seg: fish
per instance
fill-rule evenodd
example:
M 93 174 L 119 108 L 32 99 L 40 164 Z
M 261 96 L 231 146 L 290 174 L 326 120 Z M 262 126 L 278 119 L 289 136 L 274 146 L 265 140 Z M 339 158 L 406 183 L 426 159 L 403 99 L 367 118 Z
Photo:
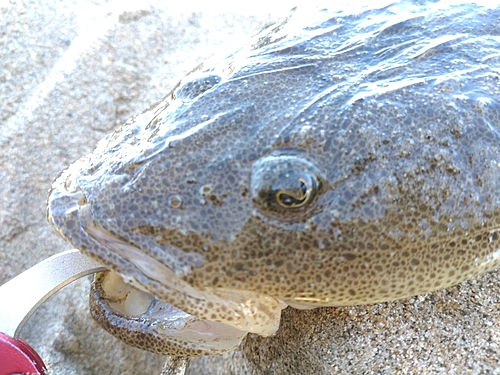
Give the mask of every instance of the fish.
M 105 329 L 131 346 L 162 354 L 180 356 L 214 355 L 237 348 L 248 333 L 270 336 L 279 328 L 281 311 L 288 306 L 299 309 L 384 302 L 445 288 L 500 267 L 500 4 L 459 0 L 447 2 L 407 0 L 312 9 L 297 7 L 289 17 L 262 30 L 246 45 L 220 60 L 212 58 L 189 73 L 166 96 L 98 142 L 94 151 L 73 163 L 54 180 L 48 199 L 47 217 L 56 232 L 82 252 L 111 270 L 95 276 L 90 295 L 92 316 Z

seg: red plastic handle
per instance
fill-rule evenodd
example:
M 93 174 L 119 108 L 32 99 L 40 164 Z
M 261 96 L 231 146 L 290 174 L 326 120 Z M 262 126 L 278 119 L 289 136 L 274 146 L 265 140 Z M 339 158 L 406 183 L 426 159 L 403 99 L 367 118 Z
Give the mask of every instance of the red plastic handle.
M 15 339 L 5 334 L 0 332 L 0 375 L 24 374 L 37 375 L 41 375 L 46 374 L 47 369 L 42 360 L 39 356 L 26 342 L 21 339 Z

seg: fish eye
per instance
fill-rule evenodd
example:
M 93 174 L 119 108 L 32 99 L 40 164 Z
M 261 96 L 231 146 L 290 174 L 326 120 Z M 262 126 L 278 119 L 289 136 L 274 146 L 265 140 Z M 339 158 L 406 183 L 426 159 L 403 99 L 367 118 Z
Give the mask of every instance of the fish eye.
M 316 199 L 321 188 L 321 178 L 319 170 L 309 161 L 297 156 L 282 155 L 278 156 L 269 156 L 255 162 L 252 168 L 251 190 L 253 202 L 258 206 L 263 213 L 267 215 L 289 218 L 300 216 L 309 211 Z

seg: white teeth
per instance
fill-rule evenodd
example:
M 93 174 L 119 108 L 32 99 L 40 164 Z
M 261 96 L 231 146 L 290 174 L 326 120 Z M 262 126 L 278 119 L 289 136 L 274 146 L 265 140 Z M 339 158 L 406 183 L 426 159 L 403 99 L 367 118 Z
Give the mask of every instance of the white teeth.
M 107 298 L 112 299 L 120 300 L 126 297 L 128 292 L 130 291 L 130 286 L 123 282 L 122 277 L 116 273 L 110 272 L 103 278 L 102 285 L 103 290 L 105 290 Z
M 142 291 L 124 282 L 121 276 L 115 273 L 110 272 L 103 278 L 102 287 L 106 294 L 106 298 L 111 308 L 125 315 L 132 316 L 139 316 L 147 312 L 154 298 L 151 294 Z
M 123 306 L 125 311 L 128 315 L 135 316 L 140 315 L 146 313 L 154 298 L 151 294 L 148 294 L 137 289 L 132 289 L 128 295 Z

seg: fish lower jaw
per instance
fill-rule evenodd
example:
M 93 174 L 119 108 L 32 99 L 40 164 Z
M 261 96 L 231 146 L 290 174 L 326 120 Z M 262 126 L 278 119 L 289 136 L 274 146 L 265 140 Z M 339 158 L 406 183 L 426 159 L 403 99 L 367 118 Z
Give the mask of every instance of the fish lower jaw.
M 93 318 L 108 332 L 130 345 L 138 348 L 165 355 L 186 355 L 191 356 L 220 354 L 237 348 L 248 332 L 244 331 L 223 323 L 199 319 L 161 300 L 149 293 L 139 289 L 125 282 L 119 274 L 111 272 L 97 274 L 92 286 L 90 306 Z

